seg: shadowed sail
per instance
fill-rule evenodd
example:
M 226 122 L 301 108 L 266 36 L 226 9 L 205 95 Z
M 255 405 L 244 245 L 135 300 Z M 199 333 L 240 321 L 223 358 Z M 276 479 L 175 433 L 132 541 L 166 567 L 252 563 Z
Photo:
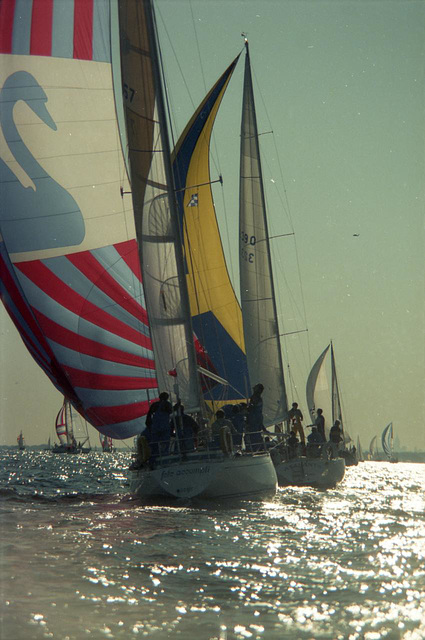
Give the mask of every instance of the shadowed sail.
M 207 370 L 226 380 L 227 386 L 204 376 L 204 399 L 213 402 L 216 408 L 220 403 L 243 400 L 251 391 L 246 360 L 240 307 L 228 275 L 212 197 L 209 156 L 211 134 L 217 112 L 231 76 L 238 60 L 239 55 L 226 70 L 204 99 L 187 125 L 178 142 L 172 157 L 174 178 L 184 241 L 184 253 L 193 328 L 198 342 L 198 362 Z
M 1 200 L 0 231 L 1 298 L 32 356 L 56 386 L 91 424 L 108 437 L 125 438 L 141 432 L 150 400 L 159 394 L 143 289 L 132 201 L 121 140 L 125 140 L 125 131 L 119 127 L 116 114 L 122 99 L 118 50 L 120 44 L 128 52 L 136 46 L 142 49 L 145 63 L 138 67 L 137 85 L 124 83 L 124 95 L 128 107 L 143 95 L 143 119 L 138 140 L 143 157 L 137 177 L 142 185 L 163 181 L 156 164 L 152 164 L 154 127 L 155 95 L 143 3 L 130 2 L 118 3 L 69 0 L 62 2 L 0 2 L 0 112 L 3 139 L 0 161 Z M 142 28 L 136 36 L 132 24 Z M 146 194 L 141 188 L 139 202 Z
M 246 53 L 241 131 L 240 184 L 239 251 L 241 302 L 246 349 L 251 385 L 260 383 L 264 386 L 263 403 L 264 426 L 273 425 L 287 419 L 287 403 L 272 268 L 268 228 L 255 107 L 248 43 L 246 43 Z

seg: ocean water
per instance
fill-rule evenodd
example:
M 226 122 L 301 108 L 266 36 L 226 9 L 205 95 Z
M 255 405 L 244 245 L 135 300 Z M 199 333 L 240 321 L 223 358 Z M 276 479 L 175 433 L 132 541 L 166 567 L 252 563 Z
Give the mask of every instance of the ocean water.
M 0 449 L 0 636 L 2 640 L 35 640 L 49 638 L 68 640 L 129 638 L 219 640 L 253 639 L 278 640 L 423 640 L 425 636 L 425 464 L 367 462 L 348 468 L 343 482 L 336 490 L 281 489 L 272 501 L 222 504 L 145 505 L 128 495 L 127 470 L 131 455 L 125 453 L 70 456 L 38 452 Z

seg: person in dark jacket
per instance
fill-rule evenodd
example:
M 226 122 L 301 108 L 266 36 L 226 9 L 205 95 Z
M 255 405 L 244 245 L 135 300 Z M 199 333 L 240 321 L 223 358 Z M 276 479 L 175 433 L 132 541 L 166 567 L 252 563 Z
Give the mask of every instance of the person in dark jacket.
M 339 443 L 343 441 L 342 435 L 342 431 L 340 427 L 340 420 L 336 420 L 330 431 L 330 437 L 329 437 L 332 449 L 332 453 L 333 457 L 338 457 L 339 453 Z
M 175 424 L 176 432 L 180 447 L 180 451 L 183 453 L 194 450 L 195 446 L 195 441 L 199 428 L 197 422 L 189 415 L 184 412 L 184 406 L 179 403 L 173 406 L 174 413 L 173 420 Z
M 317 416 L 315 421 L 315 425 L 317 428 L 317 430 L 322 437 L 324 442 L 326 440 L 325 431 L 325 419 L 323 415 L 323 412 L 321 408 L 317 408 Z

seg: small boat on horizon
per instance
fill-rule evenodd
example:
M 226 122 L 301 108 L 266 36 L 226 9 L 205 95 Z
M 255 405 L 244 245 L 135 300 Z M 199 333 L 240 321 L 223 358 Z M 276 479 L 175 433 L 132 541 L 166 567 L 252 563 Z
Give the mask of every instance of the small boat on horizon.
M 25 450 L 26 447 L 24 438 L 22 430 L 17 438 L 18 448 L 18 450 L 22 451 Z
M 397 463 L 398 459 L 394 452 L 394 443 L 393 424 L 391 421 L 384 429 L 382 433 L 381 440 L 383 450 L 386 457 L 389 462 L 393 463 Z
M 63 453 L 70 454 L 89 453 L 91 449 L 86 421 L 76 412 L 70 401 L 65 398 L 63 404 L 56 417 L 55 424 L 56 433 L 59 440 L 59 444 L 55 443 L 50 449 L 51 452 L 56 454 Z

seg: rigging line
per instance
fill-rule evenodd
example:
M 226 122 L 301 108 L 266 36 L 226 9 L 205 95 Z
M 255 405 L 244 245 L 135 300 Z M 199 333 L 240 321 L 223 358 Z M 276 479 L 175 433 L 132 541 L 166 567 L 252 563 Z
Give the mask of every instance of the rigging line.
M 190 189 L 194 189 L 202 186 L 206 186 L 209 185 L 220 182 L 219 183 L 223 184 L 222 176 L 220 175 L 218 179 L 199 184 L 186 186 L 175 190 L 176 194 L 178 192 L 185 191 Z
M 193 29 L 195 36 L 196 45 L 198 56 L 198 58 L 201 70 L 201 74 L 203 82 L 204 94 L 206 94 L 207 90 L 206 83 L 202 61 L 200 50 L 199 42 L 193 10 L 192 2 L 193 1 L 189 0 L 189 6 L 190 8 L 192 21 Z
M 162 26 L 167 37 L 169 45 L 172 51 L 184 85 L 192 107 L 193 112 L 196 109 L 195 104 L 190 92 L 189 86 L 187 82 L 181 65 L 175 49 L 173 45 L 173 42 L 158 4 L 160 3 L 155 3 L 155 13 L 160 17 Z M 175 140 L 174 129 L 176 129 L 176 125 L 174 119 L 171 118 L 171 113 L 169 92 L 168 85 L 165 80 L 165 67 L 163 63 L 162 51 L 161 48 L 159 52 L 161 75 L 164 88 L 165 99 L 167 107 L 167 116 L 169 121 L 170 137 L 173 149 L 175 146 Z M 157 39 L 158 37 L 158 23 L 156 23 Z

